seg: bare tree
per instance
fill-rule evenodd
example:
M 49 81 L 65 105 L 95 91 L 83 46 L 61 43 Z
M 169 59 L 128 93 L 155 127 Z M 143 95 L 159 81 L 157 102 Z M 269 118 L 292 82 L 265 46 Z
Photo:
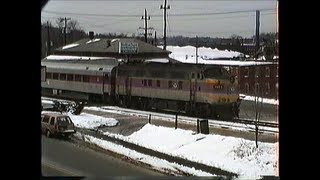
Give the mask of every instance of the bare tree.
M 255 83 L 254 94 L 254 102 L 255 120 L 255 136 L 256 148 L 258 148 L 258 139 L 259 129 L 259 125 L 258 125 L 260 120 L 262 108 L 263 108 L 263 99 L 264 87 L 260 87 L 258 83 Z
M 70 39 L 72 43 L 76 37 L 74 36 L 76 36 L 76 32 L 78 31 L 82 31 L 79 24 L 77 20 L 72 19 L 68 22 L 67 29 L 67 33 L 68 31 L 70 35 Z

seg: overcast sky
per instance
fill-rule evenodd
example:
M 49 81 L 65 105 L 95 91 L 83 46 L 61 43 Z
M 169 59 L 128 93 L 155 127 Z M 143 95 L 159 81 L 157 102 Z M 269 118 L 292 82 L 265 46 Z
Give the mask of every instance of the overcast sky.
M 171 8 L 167 11 L 168 15 L 167 22 L 167 36 L 173 36 L 180 35 L 192 37 L 198 36 L 219 37 L 228 37 L 235 34 L 245 37 L 252 37 L 255 33 L 255 11 L 260 9 L 260 32 L 276 32 L 276 0 L 252 0 L 248 1 L 242 0 L 167 0 Z M 146 8 L 150 17 L 148 23 L 148 27 L 153 27 L 157 33 L 158 38 L 163 37 L 163 10 L 160 9 L 160 5 L 165 1 L 161 0 L 50 0 L 43 9 L 41 15 L 42 23 L 48 20 L 55 24 L 57 17 L 65 17 L 77 20 L 82 28 L 85 32 L 93 31 L 96 33 L 124 33 L 129 35 L 143 33 L 145 32 L 138 27 L 144 27 L 144 20 L 140 20 L 144 13 L 144 9 Z

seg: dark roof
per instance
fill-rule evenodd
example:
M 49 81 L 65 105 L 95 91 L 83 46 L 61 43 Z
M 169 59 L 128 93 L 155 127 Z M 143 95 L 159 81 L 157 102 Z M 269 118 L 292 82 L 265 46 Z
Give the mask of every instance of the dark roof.
M 74 47 L 63 49 L 63 47 L 58 48 L 54 51 L 60 53 L 58 54 L 62 54 L 64 52 L 72 53 L 73 51 L 74 53 L 81 52 L 104 53 L 110 54 L 108 53 L 114 53 L 119 54 L 119 42 L 131 42 L 138 43 L 138 53 L 155 53 L 168 54 L 172 52 L 168 51 L 167 51 L 152 45 L 136 39 L 132 38 L 124 38 L 106 39 L 100 38 L 100 40 L 98 41 L 87 43 L 91 40 L 88 38 L 86 38 L 70 44 L 78 44 L 80 45 Z M 108 46 L 108 42 L 110 42 L 110 46 Z

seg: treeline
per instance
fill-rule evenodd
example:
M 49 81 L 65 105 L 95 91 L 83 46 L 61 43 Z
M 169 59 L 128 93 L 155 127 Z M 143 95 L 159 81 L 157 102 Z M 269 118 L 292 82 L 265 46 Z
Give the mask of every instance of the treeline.
M 65 40 L 65 33 L 64 35 L 65 27 L 65 23 L 64 18 L 58 18 L 54 23 L 50 22 L 48 22 L 42 23 L 41 28 L 41 57 L 43 58 L 48 55 L 52 54 L 53 50 L 62 46 L 64 46 Z M 79 40 L 85 37 L 87 37 L 87 33 L 80 27 L 80 25 L 77 20 L 72 19 L 67 21 L 66 36 L 66 44 L 68 44 Z

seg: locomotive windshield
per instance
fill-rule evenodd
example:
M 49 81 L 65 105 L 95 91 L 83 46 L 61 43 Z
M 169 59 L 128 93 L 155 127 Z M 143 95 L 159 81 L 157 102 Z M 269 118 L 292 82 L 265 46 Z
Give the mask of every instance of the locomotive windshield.
M 203 73 L 205 78 L 229 78 L 229 74 L 227 70 L 223 68 L 219 67 L 211 67 L 213 68 L 209 68 L 205 70 L 204 71 Z

